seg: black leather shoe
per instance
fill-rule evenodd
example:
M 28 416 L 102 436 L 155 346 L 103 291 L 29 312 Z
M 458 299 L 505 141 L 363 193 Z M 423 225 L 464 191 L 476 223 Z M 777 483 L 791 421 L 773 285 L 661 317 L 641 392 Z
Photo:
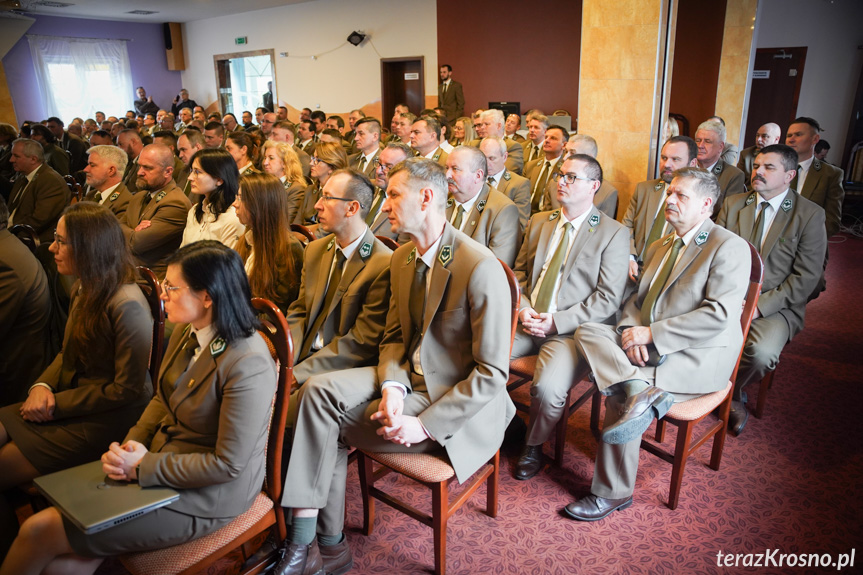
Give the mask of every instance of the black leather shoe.
M 271 573 L 271 575 L 324 575 L 323 564 L 317 541 L 315 540 L 309 545 L 303 545 L 284 542 L 279 552 L 282 556 Z
M 732 401 L 729 416 L 728 427 L 730 432 L 735 436 L 739 436 L 745 427 L 749 417 L 748 411 L 745 405 L 742 401 Z
M 633 500 L 631 496 L 620 499 L 606 499 L 590 494 L 585 497 L 575 502 L 568 505 L 564 508 L 564 512 L 571 518 L 582 521 L 597 521 L 606 517 L 614 511 L 625 509 L 632 505 Z
M 543 468 L 543 461 L 542 444 L 534 446 L 525 445 L 515 467 L 514 476 L 517 480 L 526 480 L 535 476 Z
M 621 417 L 602 431 L 602 440 L 607 444 L 624 444 L 639 438 L 648 429 L 654 418 L 662 418 L 673 404 L 674 400 L 672 394 L 652 386 L 643 391 L 626 399 Z
M 319 548 L 323 563 L 323 567 L 327 575 L 342 575 L 348 572 L 352 568 L 353 562 L 350 547 L 345 536 L 341 542 L 332 546 L 320 545 Z

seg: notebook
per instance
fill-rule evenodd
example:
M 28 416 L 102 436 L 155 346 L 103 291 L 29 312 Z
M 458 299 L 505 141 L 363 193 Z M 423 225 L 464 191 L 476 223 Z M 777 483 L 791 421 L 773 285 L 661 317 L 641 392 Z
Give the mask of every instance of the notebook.
M 37 489 L 74 524 L 86 534 L 95 533 L 134 519 L 154 510 L 172 503 L 180 497 L 179 493 L 173 489 L 164 487 L 141 487 L 137 482 L 115 481 L 107 477 L 103 470 L 101 460 L 35 478 L 34 483 Z

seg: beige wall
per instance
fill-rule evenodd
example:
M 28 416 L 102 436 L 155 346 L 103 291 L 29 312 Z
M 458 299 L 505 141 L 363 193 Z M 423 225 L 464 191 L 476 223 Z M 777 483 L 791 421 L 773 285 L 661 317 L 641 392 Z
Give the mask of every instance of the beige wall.
M 727 0 L 726 14 L 716 103 L 715 110 L 726 122 L 727 134 L 726 141 L 740 146 L 742 142 L 743 118 L 747 95 L 747 82 L 753 37 L 757 4 L 757 0 Z
M 660 18 L 661 0 L 583 0 L 581 75 L 579 94 L 578 132 L 592 136 L 597 140 L 599 148 L 598 158 L 604 170 L 604 178 L 619 190 L 618 220 L 622 218 L 636 184 L 648 176 L 652 120 L 657 78 L 656 58 L 661 27 Z

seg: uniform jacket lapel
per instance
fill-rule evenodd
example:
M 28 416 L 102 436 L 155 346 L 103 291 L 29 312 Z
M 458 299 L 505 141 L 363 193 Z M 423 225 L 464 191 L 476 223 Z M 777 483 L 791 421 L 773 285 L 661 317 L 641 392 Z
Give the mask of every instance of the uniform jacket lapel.
M 701 246 L 695 241 L 702 232 L 709 232 L 712 227 L 712 222 L 708 219 L 700 226 L 699 231 L 693 238 L 680 256 L 667 281 L 663 289 L 663 292 L 667 291 L 672 284 L 679 278 L 701 251 Z
M 312 301 L 310 307 L 309 321 L 306 330 L 305 338 L 314 335 L 308 333 L 314 324 L 319 314 L 328 312 L 322 309 L 325 300 L 327 288 L 327 283 L 336 251 L 335 244 L 335 236 L 331 236 L 330 242 L 321 257 Z
M 545 261 L 549 252 L 553 247 L 548 244 L 552 238 L 558 222 L 558 217 L 551 219 L 547 219 L 543 222 L 539 237 L 536 253 L 533 264 L 531 283 L 531 291 L 527 295 L 531 293 L 536 286 Z
M 791 219 L 791 212 L 797 199 L 789 190 L 783 205 L 790 200 L 792 209 L 786 210 L 780 207 L 774 218 L 764 242 L 763 247 L 760 252 L 765 260 L 774 247 L 789 223 Z
M 479 193 L 471 211 L 465 214 L 467 221 L 463 224 L 462 232 L 472 238 L 477 227 L 489 195 L 490 189 L 487 183 L 485 183 Z
M 586 248 L 591 239 L 596 236 L 595 231 L 596 227 L 603 216 L 593 204 L 574 239 L 572 247 L 565 262 L 562 277 L 566 278 L 582 250 Z M 591 224 L 592 221 L 596 223 Z
M 430 323 L 436 314 L 446 291 L 451 273 L 441 262 L 441 258 L 436 256 L 432 269 L 432 275 L 430 285 L 426 299 L 423 322 L 423 334 L 427 331 Z M 452 251 L 454 251 L 453 241 L 455 238 L 455 231 L 453 227 L 447 224 L 445 225 L 439 250 L 443 250 L 445 246 L 449 246 Z

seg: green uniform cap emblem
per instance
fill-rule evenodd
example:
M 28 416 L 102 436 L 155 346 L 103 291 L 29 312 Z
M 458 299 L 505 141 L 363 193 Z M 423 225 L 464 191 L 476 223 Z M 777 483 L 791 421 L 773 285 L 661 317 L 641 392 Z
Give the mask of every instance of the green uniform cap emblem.
M 414 248 L 409 254 L 409 255 L 406 261 L 407 264 L 411 263 L 413 261 L 416 254 L 416 248 Z
M 599 222 L 601 217 L 597 214 L 593 214 L 589 219 L 589 225 L 592 226 L 596 226 Z
M 212 357 L 216 357 L 220 355 L 225 351 L 226 347 L 226 342 L 223 338 L 219 337 L 212 341 L 209 347 Z
M 507 171 L 505 171 L 502 177 L 504 178 L 502 179 L 509 181 L 511 178 L 511 176 L 509 172 Z
M 113 202 L 114 201 L 119 197 L 119 193 L 117 191 L 110 196 L 109 200 Z
M 709 234 L 707 231 L 701 231 L 697 236 L 694 241 L 696 245 L 700 245 L 699 246 L 703 244 L 707 241 Z
M 477 210 L 478 212 L 482 212 L 486 204 L 486 200 L 481 200 L 483 201 L 478 202 L 477 206 Z
M 673 237 L 674 236 L 670 235 L 663 241 L 662 246 L 664 246 L 671 242 L 671 241 Z
M 448 209 L 454 205 L 454 200 L 453 198 L 449 198 L 447 201 L 446 205 Z
M 335 241 L 335 237 L 331 238 L 326 247 L 327 251 L 329 251 L 334 247 Z
M 366 242 L 361 245 L 360 250 L 360 255 L 362 258 L 366 258 L 371 254 L 372 248 L 372 244 L 368 242 Z
M 786 198 L 783 202 L 781 206 L 784 211 L 787 212 L 793 207 L 793 203 L 791 199 L 790 198 Z
M 560 210 L 556 210 L 548 217 L 549 221 L 552 221 L 558 217 L 560 213 Z
M 755 202 L 756 196 L 755 192 L 754 194 L 753 192 L 747 199 L 745 203 L 748 206 Z
M 165 190 L 163 190 L 157 194 L 154 199 L 157 202 L 164 198 L 167 193 Z

